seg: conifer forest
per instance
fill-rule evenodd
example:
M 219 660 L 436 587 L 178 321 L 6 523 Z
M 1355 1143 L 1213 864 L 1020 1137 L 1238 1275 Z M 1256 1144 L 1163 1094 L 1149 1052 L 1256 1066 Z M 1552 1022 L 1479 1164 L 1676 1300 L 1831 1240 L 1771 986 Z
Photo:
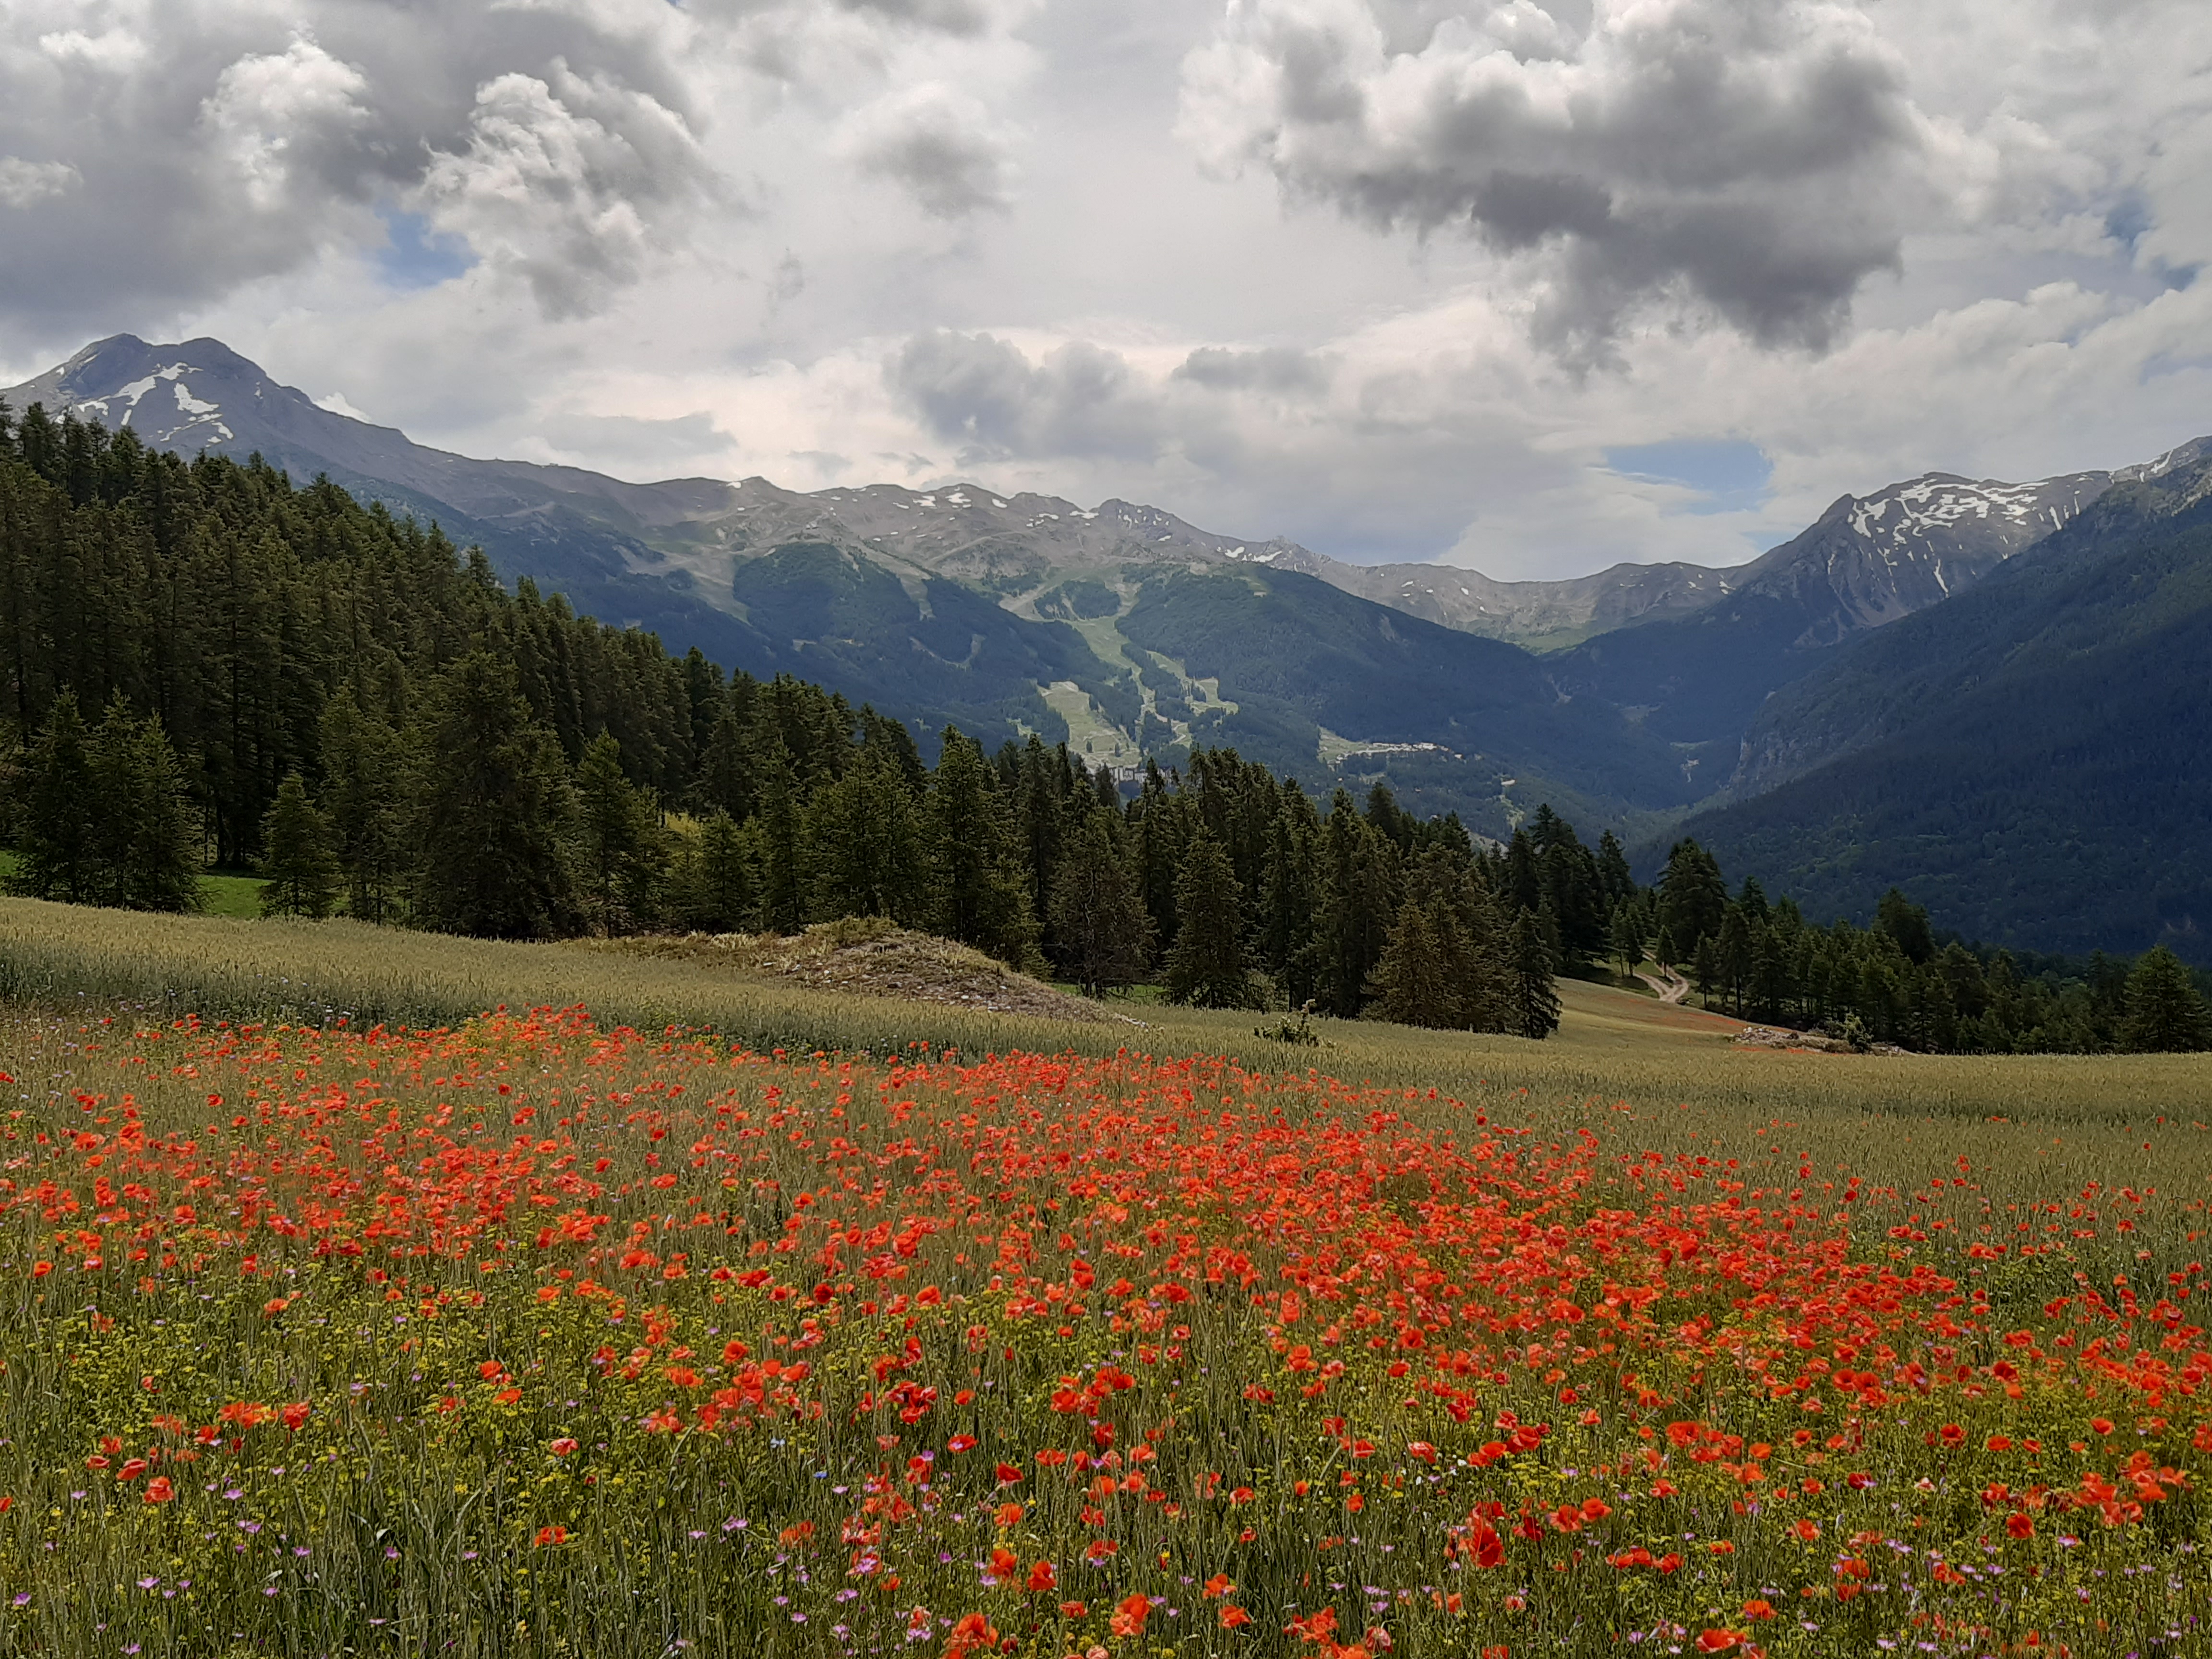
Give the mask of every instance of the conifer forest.
M 1610 830 L 1593 847 L 1545 806 L 1501 845 L 1476 841 L 1454 815 L 1417 821 L 1383 788 L 1317 792 L 1219 748 L 1115 775 L 1036 737 L 988 752 L 957 729 L 918 734 L 894 716 L 785 675 L 764 680 L 578 615 L 525 580 L 506 589 L 483 555 L 321 480 L 301 487 L 258 461 L 180 458 L 37 408 L 0 422 L 0 641 L 9 886 L 26 896 L 164 911 L 194 908 L 205 868 L 258 872 L 264 909 L 514 939 L 659 931 L 785 932 L 841 916 L 885 916 L 1101 994 L 1150 982 L 1175 1001 L 1544 1036 L 1559 1019 L 1554 975 L 1686 977 L 1708 1006 L 1911 1049 L 1985 1053 L 2203 1047 L 2204 1009 L 2185 967 L 2162 949 L 2137 961 L 2026 961 L 1936 935 L 1924 912 L 1893 891 L 1869 927 L 1822 923 L 1748 882 L 1733 891 L 1711 855 L 1685 840 L 1647 887 Z

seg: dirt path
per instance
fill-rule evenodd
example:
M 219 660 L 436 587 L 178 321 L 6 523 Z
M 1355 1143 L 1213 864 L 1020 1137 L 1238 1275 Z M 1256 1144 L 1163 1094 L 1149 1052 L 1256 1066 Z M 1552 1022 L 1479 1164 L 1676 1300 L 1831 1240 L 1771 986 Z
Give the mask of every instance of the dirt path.
M 1681 1005 L 1691 987 L 1686 978 L 1673 969 L 1661 969 L 1652 973 L 1638 972 L 1637 977 L 1653 988 L 1662 1003 Z

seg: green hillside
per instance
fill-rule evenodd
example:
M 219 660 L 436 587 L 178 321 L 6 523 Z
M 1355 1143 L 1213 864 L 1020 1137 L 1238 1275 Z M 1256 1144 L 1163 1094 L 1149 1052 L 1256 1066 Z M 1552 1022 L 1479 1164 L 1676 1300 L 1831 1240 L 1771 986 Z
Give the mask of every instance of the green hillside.
M 2202 467 L 2126 489 L 1970 593 L 1869 635 L 1774 702 L 1747 745 L 1753 776 L 1810 766 L 1763 794 L 1692 819 L 1686 828 L 1729 865 L 1796 893 L 1813 915 L 1867 912 L 1892 884 L 1909 886 L 1942 926 L 1987 941 L 2059 951 L 2140 950 L 2162 941 L 2197 963 L 2212 962 L 2212 735 L 2202 665 L 2212 658 L 2212 503 Z
M 1210 740 L 1231 744 L 1280 768 L 1310 770 L 1312 759 L 1289 752 L 1312 725 L 1368 742 L 1438 745 L 1436 750 L 1388 756 L 1394 786 L 1437 799 L 1486 827 L 1500 813 L 1495 798 L 1510 778 L 1515 799 L 1552 799 L 1580 815 L 1613 822 L 1627 810 L 1686 805 L 1697 797 L 1675 750 L 1612 707 L 1559 694 L 1546 663 L 1518 647 L 1409 617 L 1345 593 L 1315 577 L 1261 568 L 1219 573 L 1177 573 L 1146 580 L 1121 629 L 1139 647 L 1181 661 L 1190 674 L 1218 681 L 1221 696 L 1238 706 L 1206 726 Z

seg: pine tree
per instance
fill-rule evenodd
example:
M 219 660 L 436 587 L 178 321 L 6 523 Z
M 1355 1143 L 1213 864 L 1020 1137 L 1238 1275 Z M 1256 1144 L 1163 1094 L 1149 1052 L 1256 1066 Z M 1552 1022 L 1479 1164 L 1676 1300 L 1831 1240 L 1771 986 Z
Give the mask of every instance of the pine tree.
M 1086 993 L 1096 997 L 1133 983 L 1144 975 L 1150 963 L 1153 928 L 1136 880 L 1113 841 L 1110 813 L 1102 809 L 1087 814 L 1065 848 L 1051 896 L 1050 918 L 1064 966 Z
M 1370 975 L 1366 1015 L 1370 1018 L 1431 1029 L 1460 1029 L 1463 1024 L 1462 1000 L 1452 976 L 1452 965 L 1428 909 L 1410 899 L 1401 905 L 1381 957 Z
M 1268 826 L 1262 860 L 1258 929 L 1262 963 L 1282 987 L 1291 1006 L 1302 1006 L 1313 994 L 1310 981 L 1315 902 L 1314 847 L 1319 824 L 1309 799 L 1293 781 L 1285 787 Z
M 1555 960 L 1535 917 L 1524 908 L 1514 924 L 1510 946 L 1514 979 L 1516 1034 L 1533 1039 L 1544 1039 L 1556 1030 L 1560 1022 L 1561 1006 L 1554 981 Z
M 798 787 L 789 755 L 781 738 L 771 732 L 762 753 L 759 776 L 760 812 L 751 822 L 758 825 L 761 925 L 769 932 L 788 934 L 804 923 L 805 887 Z
M 1046 749 L 1039 737 L 1032 732 L 1020 757 L 1019 830 L 1027 848 L 1033 914 L 1042 914 L 1047 908 L 1064 830 L 1067 764 L 1064 744 L 1055 752 Z
M 1401 881 L 1399 849 L 1358 812 L 1347 791 L 1339 789 L 1322 827 L 1316 857 L 1322 890 L 1314 924 L 1308 975 L 1321 1010 L 1342 1018 L 1357 1018 L 1364 1005 L 1368 977 L 1380 957 L 1399 906 Z
M 1644 957 L 1644 939 L 1641 920 L 1632 902 L 1621 902 L 1614 909 L 1609 929 L 1609 941 L 1612 952 L 1621 961 L 1623 975 L 1632 975 Z
M 1611 829 L 1602 832 L 1595 858 L 1596 872 L 1604 902 L 1611 909 L 1634 900 L 1638 893 L 1622 845 Z
M 433 689 L 415 733 L 418 860 L 415 869 L 414 908 L 420 921 L 436 929 L 500 938 L 534 938 L 570 932 L 578 918 L 570 853 L 576 807 L 565 763 L 550 732 L 537 722 L 519 692 L 514 666 L 485 651 L 462 658 Z
M 696 771 L 696 796 L 703 806 L 723 812 L 736 822 L 743 822 L 755 810 L 757 800 L 751 737 L 732 697 L 728 701 L 712 726 Z
M 1907 960 L 1917 965 L 1927 963 L 1934 957 L 1936 951 L 1928 912 L 1912 902 L 1899 889 L 1892 886 L 1881 898 L 1877 908 L 1876 929 L 1893 940 Z
M 1694 952 L 1699 940 L 1719 936 L 1728 906 L 1727 890 L 1716 860 L 1692 839 L 1675 843 L 1658 885 L 1660 923 L 1668 930 L 1678 951 Z
M 2126 981 L 2124 996 L 2126 1014 L 2120 1038 L 2126 1049 L 2136 1052 L 2196 1052 L 2211 1047 L 2204 1001 L 2194 988 L 2188 969 L 2172 951 L 2161 944 L 2140 958 Z
M 689 927 L 708 933 L 744 932 L 751 927 L 757 913 L 758 894 L 748 834 L 726 814 L 719 811 L 710 813 L 701 825 L 696 844 L 689 849 L 679 885 L 684 921 Z
M 1711 935 L 1698 938 L 1692 957 L 1692 975 L 1705 1006 L 1710 1009 L 1722 988 L 1723 976 L 1716 940 Z
M 933 888 L 925 825 L 907 781 L 881 753 L 865 753 L 855 758 L 842 776 L 817 788 L 803 815 L 801 836 L 807 880 L 807 912 L 811 921 L 830 921 L 848 916 L 880 916 L 911 927 L 927 923 Z
M 340 893 L 340 872 L 332 830 L 326 817 L 310 799 L 299 773 L 287 775 L 264 822 L 261 868 L 265 878 L 258 898 L 262 916 L 300 916 L 319 921 L 329 915 Z
M 1176 886 L 1178 929 L 1166 966 L 1165 981 L 1169 1000 L 1209 1008 L 1259 1007 L 1262 1000 L 1244 957 L 1237 885 L 1233 867 L 1218 839 L 1201 826 L 1190 842 Z
M 9 890 L 27 896 L 80 903 L 94 902 L 94 865 L 92 845 L 95 805 L 88 749 L 88 737 L 74 693 L 64 692 L 54 702 L 45 726 L 26 760 L 27 777 L 18 868 L 9 882 Z
M 1721 981 L 1721 988 L 1733 998 L 1736 1015 L 1742 1015 L 1744 990 L 1751 975 L 1753 956 L 1750 928 L 1742 910 L 1732 905 L 1725 912 L 1721 932 L 1715 946 L 1715 960 Z

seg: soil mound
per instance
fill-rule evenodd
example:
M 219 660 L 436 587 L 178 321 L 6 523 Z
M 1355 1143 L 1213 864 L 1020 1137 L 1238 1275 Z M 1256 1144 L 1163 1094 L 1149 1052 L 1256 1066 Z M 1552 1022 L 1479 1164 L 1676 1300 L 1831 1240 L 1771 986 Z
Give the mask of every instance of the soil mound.
M 1011 1014 L 1099 1024 L 1109 1018 L 1095 1002 L 1057 989 L 970 947 L 870 917 L 817 924 L 797 934 L 695 934 L 611 940 L 604 948 L 726 968 L 740 975 L 781 977 L 817 989 L 933 1003 Z

